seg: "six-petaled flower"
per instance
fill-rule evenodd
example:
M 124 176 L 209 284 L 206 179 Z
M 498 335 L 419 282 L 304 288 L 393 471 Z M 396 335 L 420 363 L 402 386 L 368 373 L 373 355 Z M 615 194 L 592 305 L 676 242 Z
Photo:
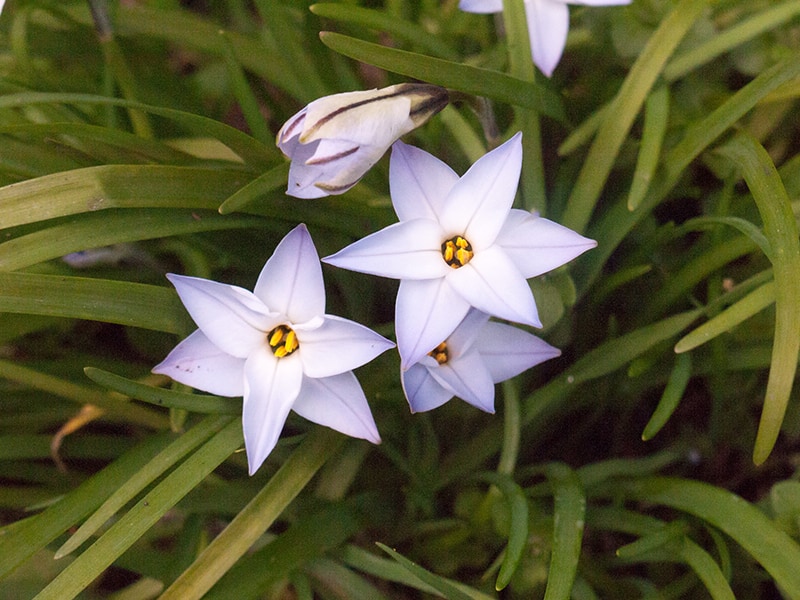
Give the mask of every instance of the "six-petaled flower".
M 537 327 L 541 326 L 534 298 L 526 280 L 562 265 L 596 245 L 594 241 L 558 224 L 525 211 L 512 208 L 521 169 L 521 135 L 517 134 L 504 144 L 481 158 L 461 178 L 445 164 L 426 152 L 399 142 L 394 145 L 390 165 L 390 192 L 399 222 L 354 243 L 322 261 L 346 269 L 400 279 L 395 316 L 397 342 L 403 369 L 410 367 L 451 334 L 472 307 L 496 317 Z
M 593 6 L 618 5 L 630 4 L 631 0 L 524 0 L 528 32 L 533 63 L 547 76 L 551 76 L 563 53 L 566 43 L 569 26 L 569 13 L 568 4 L 579 4 Z M 460 0 L 459 8 L 467 12 L 478 13 L 492 13 L 503 12 L 503 0 Z
M 250 474 L 254 473 L 274 448 L 290 409 L 311 421 L 333 428 L 351 436 L 379 443 L 380 437 L 365 396 L 352 371 L 393 346 L 391 342 L 367 328 L 346 319 L 325 314 L 325 294 L 319 257 L 306 227 L 302 224 L 290 232 L 279 244 L 261 272 L 253 292 L 235 286 L 187 276 L 168 275 L 186 308 L 199 328 L 176 347 L 153 371 L 198 389 L 223 396 L 243 396 L 243 429 Z

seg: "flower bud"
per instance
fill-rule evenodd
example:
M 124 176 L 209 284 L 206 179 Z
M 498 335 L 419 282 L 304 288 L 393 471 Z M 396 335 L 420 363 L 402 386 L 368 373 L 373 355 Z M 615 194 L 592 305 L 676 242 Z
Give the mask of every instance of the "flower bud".
M 287 194 L 301 198 L 315 198 L 343 193 L 355 185 L 369 168 L 377 162 L 385 152 L 398 138 L 423 124 L 448 104 L 448 90 L 434 85 L 406 83 L 375 90 L 343 93 L 317 99 L 290 118 L 277 135 L 277 145 L 291 161 Z

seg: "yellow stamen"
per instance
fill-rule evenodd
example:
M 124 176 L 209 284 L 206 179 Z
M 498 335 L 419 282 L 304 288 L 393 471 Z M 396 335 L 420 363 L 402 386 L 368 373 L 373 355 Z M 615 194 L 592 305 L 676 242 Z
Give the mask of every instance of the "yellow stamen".
M 281 358 L 286 356 L 298 349 L 299 345 L 295 332 L 289 327 L 285 325 L 279 325 L 269 332 L 268 337 L 268 343 L 273 352 L 274 356 Z
M 455 236 L 444 241 L 441 246 L 441 250 L 443 258 L 450 268 L 459 268 L 467 264 L 474 255 L 471 245 L 466 238 L 459 236 Z
M 427 354 L 432 357 L 441 365 L 447 363 L 449 358 L 449 353 L 446 342 L 443 342 Z

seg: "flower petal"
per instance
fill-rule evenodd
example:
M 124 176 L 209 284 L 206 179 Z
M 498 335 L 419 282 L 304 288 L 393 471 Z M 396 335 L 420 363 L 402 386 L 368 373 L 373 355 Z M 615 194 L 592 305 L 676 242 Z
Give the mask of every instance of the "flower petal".
M 511 378 L 534 366 L 561 354 L 560 350 L 552 346 L 543 340 L 519 328 L 500 323 L 489 322 L 482 329 L 479 340 L 475 346 L 487 367 L 494 382 L 498 383 Z
M 597 242 L 582 236 L 572 230 L 554 222 L 521 210 L 512 209 L 496 241 L 503 249 L 526 279 L 540 275 L 567 263 L 587 250 L 596 247 Z
M 244 359 L 232 356 L 222 351 L 210 342 L 199 328 L 175 347 L 164 360 L 153 368 L 151 372 L 165 375 L 178 382 L 209 393 L 230 397 L 242 396 L 244 392 Z
M 277 135 L 276 144 L 287 157 L 294 158 L 300 144 L 299 137 L 303 130 L 307 109 L 307 107 L 305 107 L 290 118 L 282 127 Z
M 396 331 L 398 350 L 401 357 L 401 368 L 406 369 L 418 361 L 449 336 L 462 320 L 469 309 L 469 304 L 451 288 L 446 279 L 434 279 L 421 281 L 401 280 L 396 301 Z
M 479 353 L 473 350 L 465 353 L 456 359 L 450 360 L 446 363 L 428 369 L 432 377 L 445 387 L 453 391 L 455 395 L 461 398 L 470 404 L 486 412 L 494 413 L 494 383 L 490 373 Z
M 404 393 L 409 404 L 412 413 L 429 411 L 442 405 L 453 397 L 453 392 L 444 387 L 431 376 L 428 369 L 419 363 L 415 363 L 407 371 L 401 371 L 401 381 Z
M 518 133 L 501 146 L 481 157 L 453 187 L 441 212 L 441 224 L 446 235 L 462 235 L 467 238 L 476 252 L 488 247 L 492 244 L 501 229 L 514 200 L 520 176 L 522 156 L 521 133 Z
M 459 5 L 459 9 L 471 13 L 493 13 L 502 12 L 502 0 L 460 0 Z
M 244 367 L 245 385 L 243 405 L 243 428 L 250 475 L 254 474 L 275 446 L 285 423 L 287 417 L 300 391 L 303 378 L 301 360 L 292 356 L 276 359 L 268 347 L 264 346 L 255 351 L 247 360 Z
M 318 254 L 306 226 L 302 224 L 296 227 L 285 236 L 263 268 L 256 284 L 254 292 L 271 311 L 284 315 L 293 323 L 303 323 L 323 314 L 325 309 L 325 293 L 322 272 Z
M 537 327 L 542 327 L 534 299 L 526 280 L 501 248 L 494 246 L 474 256 L 468 264 L 452 271 L 447 280 L 456 292 L 472 306 L 484 312 L 497 317 Z
M 421 218 L 438 221 L 438 216 L 445 199 L 460 177 L 446 164 L 425 151 L 398 141 L 393 145 L 390 163 L 390 192 L 394 209 L 401 222 Z
M 318 378 L 304 377 L 300 392 L 293 406 L 293 410 L 308 420 L 331 428 L 352 437 L 363 439 L 379 445 L 381 440 L 367 401 L 362 389 L 355 376 L 351 371 L 330 377 Z
M 184 305 L 194 321 L 213 344 L 226 353 L 239 358 L 246 358 L 254 348 L 264 343 L 264 333 L 270 329 L 274 321 L 274 315 L 270 315 L 266 306 L 251 292 L 242 288 L 199 278 L 170 274 L 166 277 L 173 283 Z
M 351 244 L 333 255 L 323 258 L 323 262 L 342 268 L 391 278 L 406 279 L 422 279 L 441 278 L 450 271 L 442 256 L 441 245 L 444 238 L 438 223 L 428 219 L 415 219 L 415 220 L 396 223 Z
M 470 349 L 481 333 L 484 326 L 489 321 L 489 315 L 472 307 L 461 322 L 447 339 L 447 344 L 451 351 L 451 356 L 456 358 Z
M 568 7 L 564 2 L 557 0 L 526 0 L 525 4 L 528 29 L 533 62 L 547 77 L 551 76 L 563 53 L 567 37 L 569 25 L 569 12 Z
M 395 346 L 393 343 L 370 329 L 352 321 L 327 314 L 321 327 L 308 331 L 295 329 L 299 345 L 299 353 L 303 362 L 304 373 L 307 377 L 316 378 L 330 377 L 351 370 L 368 362 L 383 352 Z

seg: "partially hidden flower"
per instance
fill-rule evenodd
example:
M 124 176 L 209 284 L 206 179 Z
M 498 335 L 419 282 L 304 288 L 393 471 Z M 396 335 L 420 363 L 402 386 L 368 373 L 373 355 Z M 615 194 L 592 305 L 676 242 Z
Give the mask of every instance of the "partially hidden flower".
M 349 92 L 323 97 L 312 102 L 288 120 L 277 134 L 277 145 L 291 161 L 287 192 L 291 196 L 310 199 L 343 193 L 353 187 L 399 137 L 422 125 L 447 105 L 449 97 L 446 89 L 429 84 L 406 83 L 375 90 Z
M 503 145 L 482 157 L 461 178 L 441 161 L 426 152 L 399 142 L 394 145 L 390 165 L 390 189 L 394 209 L 400 221 L 352 244 L 322 261 L 344 268 L 401 280 L 396 301 L 396 336 L 403 369 L 409 368 L 454 331 L 471 307 L 501 319 L 541 327 L 534 299 L 526 279 L 542 274 L 564 264 L 594 246 L 596 242 L 558 224 L 525 211 L 511 208 L 518 184 L 522 157 L 521 134 L 517 134 Z
M 290 409 L 309 420 L 358 438 L 380 444 L 380 437 L 365 396 L 352 370 L 395 345 L 359 323 L 325 314 L 325 295 L 320 262 L 312 240 L 305 226 L 300 224 L 281 241 L 261 272 L 253 292 L 234 286 L 199 278 L 169 274 L 169 278 L 199 329 L 180 343 L 153 371 L 200 390 L 224 396 L 243 396 L 243 429 L 250 474 L 257 470 L 275 446 Z
M 569 13 L 568 4 L 576 4 L 592 6 L 622 5 L 629 4 L 632 0 L 524 0 L 528 32 L 533 63 L 549 78 L 558 64 L 565 48 L 569 26 Z M 503 12 L 503 0 L 460 0 L 459 8 L 467 12 L 478 13 L 492 13 Z
M 455 396 L 486 412 L 494 413 L 494 384 L 507 380 L 540 363 L 560 355 L 560 351 L 539 338 L 521 329 L 505 324 L 490 322 L 488 314 L 472 309 L 450 336 L 401 374 L 403 389 L 412 412 L 422 412 L 437 408 Z

